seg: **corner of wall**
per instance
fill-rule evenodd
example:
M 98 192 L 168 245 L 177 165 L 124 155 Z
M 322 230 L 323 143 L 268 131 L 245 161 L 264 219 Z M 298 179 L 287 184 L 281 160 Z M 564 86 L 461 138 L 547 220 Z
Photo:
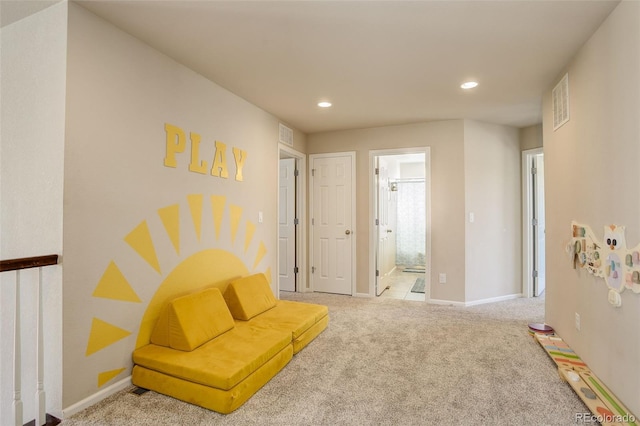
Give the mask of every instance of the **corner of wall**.
M 3 259 L 37 256 L 63 253 L 63 189 L 64 169 L 68 2 L 60 2 L 1 28 L 1 81 L 2 99 L 1 122 L 2 156 L 0 160 L 0 197 L 2 201 L 2 213 L 0 217 L 0 252 Z M 42 270 L 45 304 L 43 311 L 44 344 L 47 352 L 44 362 L 44 389 L 47 395 L 47 413 L 59 413 L 62 406 L 62 323 L 62 265 Z M 25 419 L 35 418 L 35 399 L 28 396 L 36 394 L 35 370 L 27 364 L 23 366 L 22 387 L 23 414 Z M 36 354 L 35 316 L 23 309 L 22 322 L 22 354 Z M 21 274 L 22 306 L 37 306 L 38 273 L 34 270 Z M 3 326 L 12 327 L 4 317 L 11 318 L 16 306 L 14 284 L 11 274 L 2 274 L 12 286 L 2 284 L 0 305 L 3 313 Z M 11 363 L 14 348 L 10 344 L 1 346 L 2 369 L 1 395 L 13 395 L 13 380 L 4 380 L 13 375 Z M 10 421 L 10 397 L 0 399 L 3 421 Z M 0 342 L 10 342 L 13 331 L 3 327 L 0 331 Z M 11 370 L 4 370 L 6 364 Z
M 519 129 L 519 133 L 520 149 L 522 151 L 543 147 L 543 132 L 542 123 L 522 128 Z
M 521 293 L 521 223 L 520 150 L 518 130 L 512 127 L 465 120 L 464 125 L 465 238 L 465 302 L 498 298 Z

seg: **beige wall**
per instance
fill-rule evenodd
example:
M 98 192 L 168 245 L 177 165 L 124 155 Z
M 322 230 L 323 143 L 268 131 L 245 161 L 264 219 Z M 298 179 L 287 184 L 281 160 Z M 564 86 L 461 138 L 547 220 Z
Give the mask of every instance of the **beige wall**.
M 301 153 L 306 154 L 307 152 L 307 135 L 304 133 L 294 128 L 294 145 L 292 148 L 297 151 Z
M 591 277 L 583 270 L 573 270 L 564 249 L 571 237 L 570 226 L 572 219 L 587 224 L 602 238 L 604 225 L 614 224 L 626 226 L 626 241 L 630 248 L 640 243 L 640 120 L 640 87 L 637 79 L 640 74 L 640 2 L 623 1 L 569 64 L 570 122 L 553 132 L 551 89 L 545 94 L 543 110 L 547 232 L 546 260 L 547 270 L 546 320 L 636 416 L 640 413 L 640 370 L 638 363 L 640 356 L 640 295 L 627 290 L 622 293 L 622 306 L 616 309 L 607 302 L 607 287 L 603 279 Z M 574 313 L 581 315 L 581 331 L 577 331 L 574 325 Z
M 519 129 L 520 149 L 522 151 L 543 147 L 543 133 L 542 124 L 535 125 Z
M 520 150 L 518 130 L 514 128 L 460 120 L 453 120 L 410 125 L 313 134 L 308 137 L 308 154 L 348 151 L 356 151 L 356 169 L 357 273 L 357 293 L 368 293 L 372 267 L 369 256 L 370 237 L 369 151 L 410 147 L 431 147 L 431 200 L 432 218 L 431 299 L 464 303 L 521 294 L 521 239 Z M 468 213 L 473 211 L 477 218 L 474 224 L 467 223 Z M 447 283 L 439 284 L 439 273 L 447 273 Z
M 306 154 L 307 150 L 307 135 L 304 133 L 284 122 L 280 121 L 279 123 L 281 123 L 293 130 L 293 146 L 288 145 L 280 143 L 279 146 L 285 149 L 292 149 L 302 154 Z M 287 158 L 290 156 L 286 155 L 280 158 Z
M 307 140 L 308 154 L 352 151 L 356 151 L 356 163 L 357 257 L 356 261 L 357 285 L 357 293 L 369 293 L 370 272 L 373 268 L 369 263 L 370 230 L 369 167 L 369 151 L 373 150 L 415 147 L 431 147 L 431 153 L 432 254 L 431 287 L 431 298 L 435 299 L 464 302 L 465 281 L 464 260 L 464 124 L 462 120 L 453 120 L 419 124 L 313 134 L 309 135 Z M 438 273 L 447 273 L 447 284 L 438 284 Z
M 514 128 L 465 120 L 464 156 L 465 160 L 465 206 L 467 218 L 465 230 L 465 246 L 466 284 L 465 300 L 469 302 L 521 294 L 521 265 L 522 261 L 521 238 L 521 217 L 520 152 L 518 130 Z M 474 222 L 469 221 L 471 212 L 474 216 Z
M 64 407 L 69 407 L 128 376 L 142 315 L 169 273 L 196 253 L 217 250 L 227 259 L 237 259 L 249 272 L 267 272 L 274 279 L 277 235 L 276 200 L 279 120 L 156 51 L 73 3 L 69 4 L 67 97 L 64 208 Z M 197 164 L 201 158 L 212 167 L 215 141 L 227 143 L 226 156 L 229 178 L 191 172 L 191 131 L 202 136 Z M 94 296 L 111 262 L 115 263 L 140 301 Z M 165 122 L 185 130 L 187 143 L 184 153 L 176 154 L 176 167 L 164 166 L 167 150 Z M 155 253 L 159 266 L 158 270 L 124 240 L 143 221 L 149 230 L 150 240 L 145 247 Z M 234 146 L 247 152 L 242 181 L 235 179 Z M 214 223 L 216 214 L 212 206 L 212 196 L 225 197 L 219 231 Z M 179 218 L 168 226 L 161 218 L 161 210 L 176 207 Z M 109 344 L 88 354 L 90 346 L 95 350 L 95 337 L 104 338 Z M 98 332 L 94 326 L 96 319 L 109 323 L 109 329 Z M 217 278 L 197 276 L 198 286 L 204 286 Z M 114 327 L 130 335 L 113 339 Z M 115 375 L 102 383 L 99 378 L 116 371 Z M 169 228 L 178 233 L 176 248 Z M 193 286 L 193 281 L 185 278 L 184 287 Z M 224 271 L 228 274 L 242 275 L 244 271 Z M 234 229 L 232 217 L 238 218 L 238 228 Z M 263 213 L 264 223 L 259 223 L 259 211 Z

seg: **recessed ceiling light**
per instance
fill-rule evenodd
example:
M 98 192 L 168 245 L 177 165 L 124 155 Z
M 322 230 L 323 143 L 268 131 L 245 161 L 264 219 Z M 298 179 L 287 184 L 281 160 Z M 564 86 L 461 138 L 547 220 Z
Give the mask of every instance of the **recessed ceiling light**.
M 460 87 L 463 89 L 471 89 L 476 87 L 477 85 L 478 87 L 478 83 L 474 81 L 467 81 L 469 82 L 464 82 Z
M 331 102 L 323 101 L 321 103 L 320 101 L 317 105 L 322 108 L 327 108 L 332 106 L 332 104 Z

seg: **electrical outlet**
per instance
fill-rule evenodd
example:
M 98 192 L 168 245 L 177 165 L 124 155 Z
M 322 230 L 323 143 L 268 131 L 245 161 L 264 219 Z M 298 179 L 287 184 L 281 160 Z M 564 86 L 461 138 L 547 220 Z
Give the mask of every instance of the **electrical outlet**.
M 446 283 L 446 273 L 440 273 L 439 276 L 439 283 L 442 284 Z
M 581 323 L 580 316 L 576 311 L 575 316 L 575 324 L 576 330 L 580 331 L 581 327 Z

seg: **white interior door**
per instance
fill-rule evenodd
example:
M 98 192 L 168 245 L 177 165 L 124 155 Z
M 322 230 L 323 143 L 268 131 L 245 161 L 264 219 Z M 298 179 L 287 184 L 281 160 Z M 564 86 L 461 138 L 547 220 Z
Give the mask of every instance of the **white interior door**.
M 286 291 L 296 291 L 296 263 L 295 261 L 296 251 L 295 198 L 296 189 L 295 164 L 296 160 L 292 158 L 287 159 L 281 159 L 279 165 L 279 241 L 278 252 L 279 266 L 279 289 Z
M 355 194 L 353 183 L 355 153 L 340 153 L 333 155 L 311 156 L 312 180 L 312 198 L 311 223 L 313 235 L 312 246 L 312 260 L 311 277 L 314 291 L 352 295 L 354 291 L 353 272 L 352 260 L 355 241 L 353 214 L 354 213 L 353 202 Z
M 544 158 L 543 154 L 539 154 L 533 157 L 535 174 L 533 174 L 534 190 L 534 217 L 536 226 L 534 227 L 535 249 L 535 269 L 537 272 L 536 280 L 534 280 L 534 296 L 540 296 L 544 291 L 546 286 L 545 279 L 545 208 L 544 185 Z
M 376 295 L 379 296 L 387 287 L 391 270 L 389 267 L 389 260 L 391 248 L 390 245 L 391 241 L 390 234 L 392 230 L 389 225 L 389 199 L 389 179 L 387 167 L 382 158 L 378 158 L 377 176 L 378 187 L 377 190 L 378 197 L 377 198 L 378 247 L 376 276 L 377 274 L 376 287 Z

